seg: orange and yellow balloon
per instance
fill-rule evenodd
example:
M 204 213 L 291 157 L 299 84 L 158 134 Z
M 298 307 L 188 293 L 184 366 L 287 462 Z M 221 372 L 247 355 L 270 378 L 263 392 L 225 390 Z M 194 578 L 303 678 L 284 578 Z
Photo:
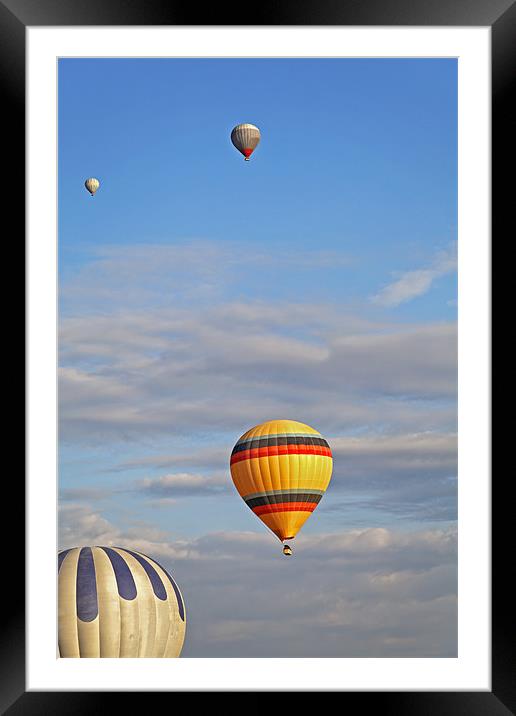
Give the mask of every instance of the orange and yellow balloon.
M 327 489 L 332 474 L 332 452 L 327 442 L 318 431 L 303 423 L 290 420 L 276 420 L 265 422 L 252 428 L 242 435 L 233 449 L 230 461 L 230 468 L 233 481 L 240 495 L 249 507 L 282 542 L 293 539 L 316 507 Z M 291 554 L 290 546 L 285 545 L 284 554 Z

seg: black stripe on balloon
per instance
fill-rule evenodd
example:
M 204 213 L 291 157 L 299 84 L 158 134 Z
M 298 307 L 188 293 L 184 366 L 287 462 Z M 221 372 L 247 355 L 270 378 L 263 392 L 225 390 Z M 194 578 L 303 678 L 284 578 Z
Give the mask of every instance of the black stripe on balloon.
M 58 574 L 59 572 L 62 564 L 68 553 L 75 548 L 71 548 L 61 551 L 58 555 Z
M 151 557 L 146 557 L 149 559 L 162 569 L 165 574 L 169 580 L 174 591 L 176 596 L 180 618 L 184 621 L 185 619 L 185 613 L 184 606 L 180 592 L 175 582 L 171 576 L 165 568 L 159 563 Z
M 98 609 L 96 578 L 95 567 L 92 552 L 90 547 L 83 547 L 80 552 L 77 566 L 76 587 L 76 594 L 77 616 L 81 621 L 88 622 L 92 621 L 97 617 Z
M 120 548 L 135 558 L 141 565 L 144 569 L 151 583 L 154 593 L 160 600 L 164 601 L 167 599 L 167 595 L 165 587 L 159 575 L 151 564 L 143 557 L 137 553 L 125 548 Z
M 119 596 L 127 600 L 131 600 L 135 599 L 137 595 L 137 591 L 133 576 L 129 567 L 121 555 L 113 549 L 108 547 L 101 547 L 108 557 L 111 563 L 116 579 L 118 592 Z
M 260 438 L 254 439 L 249 441 L 236 444 L 232 451 L 232 455 L 241 451 L 266 447 L 273 447 L 283 445 L 312 445 L 325 447 L 329 449 L 329 445 L 325 439 L 323 438 L 307 436 L 282 437 Z
M 321 499 L 322 495 L 305 493 L 281 493 L 277 494 L 246 499 L 246 503 L 251 509 L 255 507 L 270 504 L 275 504 L 293 502 L 301 502 L 318 503 Z

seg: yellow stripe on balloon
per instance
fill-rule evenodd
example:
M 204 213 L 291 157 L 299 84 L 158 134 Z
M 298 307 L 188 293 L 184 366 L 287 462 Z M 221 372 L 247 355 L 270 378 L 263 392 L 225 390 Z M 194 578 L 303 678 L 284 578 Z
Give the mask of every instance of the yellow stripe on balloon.
M 282 480 L 273 487 L 273 481 L 266 477 L 270 468 L 270 457 L 253 458 L 236 463 L 231 466 L 232 477 L 239 494 L 243 497 L 251 494 L 279 489 L 297 488 L 301 492 L 305 489 L 313 489 L 326 490 L 331 479 L 332 465 L 331 458 L 317 455 L 282 455 L 276 456 L 280 465 L 284 463 L 294 463 L 291 473 L 292 477 L 290 480 Z M 284 468 L 284 473 L 288 472 Z

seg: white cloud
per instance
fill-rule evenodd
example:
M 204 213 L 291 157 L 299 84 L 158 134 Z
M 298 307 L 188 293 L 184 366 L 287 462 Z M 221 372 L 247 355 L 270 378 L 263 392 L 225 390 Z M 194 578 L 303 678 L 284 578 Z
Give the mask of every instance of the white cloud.
M 430 267 L 408 271 L 404 273 L 396 280 L 382 288 L 378 293 L 371 298 L 372 302 L 385 307 L 395 307 L 427 293 L 436 279 L 456 270 L 457 266 L 456 245 L 454 244 L 449 250 L 438 252 Z
M 177 581 L 185 599 L 188 623 L 184 657 L 454 657 L 457 649 L 457 536 L 455 531 L 441 530 L 402 532 L 384 529 L 355 530 L 318 536 L 301 535 L 293 542 L 294 554 L 287 562 L 281 553 L 280 544 L 269 533 L 229 532 L 210 534 L 194 539 L 171 540 L 151 526 L 139 525 L 130 530 L 121 530 L 90 510 L 69 506 L 61 512 L 61 548 L 89 544 L 117 545 L 137 549 L 158 559 Z
M 59 550 L 79 546 L 97 545 L 110 546 L 123 546 L 146 553 L 157 558 L 180 559 L 196 559 L 195 546 L 185 541 L 177 540 L 172 543 L 168 540 L 167 534 L 151 525 L 140 523 L 137 526 L 123 529 L 118 527 L 95 511 L 92 506 L 81 503 L 64 503 L 59 506 Z
M 112 496 L 113 492 L 111 489 L 107 488 L 91 487 L 93 488 L 85 487 L 81 487 L 79 488 L 69 488 L 61 489 L 59 495 L 59 499 L 63 501 L 70 501 L 74 502 L 81 501 L 94 501 L 98 502 L 104 499 Z
M 428 433 L 417 434 L 365 435 L 358 437 L 330 437 L 329 441 L 334 455 L 334 473 L 327 494 L 317 510 L 334 524 L 351 525 L 404 522 L 409 524 L 452 523 L 457 519 L 457 433 Z
M 457 496 L 457 433 L 429 432 L 419 433 L 370 433 L 357 436 L 326 434 L 333 453 L 333 476 L 328 490 L 318 510 L 319 518 L 325 517 L 325 524 L 367 525 L 404 520 L 410 523 L 442 523 L 456 520 Z M 233 493 L 229 469 L 229 457 L 233 442 L 228 441 L 224 449 L 217 448 L 166 455 L 145 455 L 141 458 L 120 463 L 111 468 L 111 472 L 117 474 L 128 470 L 152 467 L 159 472 L 165 467 L 172 468 L 174 472 L 128 483 L 120 490 L 145 496 L 148 505 L 162 506 L 172 504 L 185 497 L 219 496 L 221 500 Z M 181 472 L 180 467 L 193 466 L 201 467 L 201 472 Z M 80 491 L 63 491 L 66 499 L 78 498 Z M 84 490 L 84 499 L 88 499 L 88 491 Z
M 364 319 L 336 305 L 305 304 L 300 301 L 228 300 L 228 287 L 238 280 L 242 266 L 253 279 L 255 266 L 278 271 L 281 261 L 255 247 L 195 241 L 187 243 L 107 248 L 62 287 L 65 310 L 60 318 L 60 439 L 65 443 L 104 445 L 114 441 L 143 441 L 172 433 L 185 435 L 211 431 L 239 435 L 253 423 L 277 417 L 295 417 L 324 431 L 403 429 L 425 430 L 448 429 L 454 418 L 457 370 L 455 323 L 397 324 Z M 288 256 L 289 265 L 323 265 L 345 263 L 348 258 L 315 251 L 301 258 Z M 437 257 L 431 270 L 446 270 L 453 262 L 451 254 Z
M 84 308 L 103 310 L 108 303 L 113 310 L 144 305 L 210 305 L 224 296 L 230 286 L 239 285 L 245 276 L 246 282 L 253 283 L 258 269 L 268 274 L 281 273 L 287 263 L 291 269 L 312 273 L 326 271 L 330 268 L 348 266 L 351 262 L 349 257 L 338 251 L 306 249 L 296 254 L 277 246 L 270 252 L 254 243 L 214 241 L 191 239 L 172 243 L 143 243 L 138 245 L 106 246 L 96 250 L 89 263 L 83 266 L 73 275 L 68 275 L 61 285 L 60 296 L 67 311 L 72 309 L 82 312 Z
M 144 495 L 152 495 L 165 498 L 170 497 L 215 495 L 228 490 L 229 486 L 228 478 L 226 472 L 219 473 L 208 476 L 190 473 L 177 473 L 167 474 L 155 479 L 149 478 L 144 478 L 138 485 L 137 489 Z
M 179 432 L 206 430 L 234 431 L 237 438 L 253 422 L 296 414 L 301 421 L 315 424 L 321 430 L 363 427 L 384 422 L 412 424 L 421 429 L 432 429 L 433 417 L 443 406 L 434 402 L 441 397 L 453 403 L 456 392 L 456 324 L 450 323 L 393 326 L 350 321 L 346 331 L 342 318 L 330 312 L 319 323 L 316 316 L 322 314 L 301 307 L 230 304 L 209 310 L 168 309 L 103 316 L 81 316 L 61 321 L 60 417 L 62 439 L 68 441 L 134 439 L 140 436 L 168 432 L 170 424 Z M 416 400 L 435 401 L 421 409 Z M 454 409 L 444 406 L 450 415 Z
M 200 468 L 206 468 L 215 469 L 228 465 L 229 457 L 227 448 L 203 448 L 205 449 L 190 450 L 184 454 L 180 452 L 171 454 L 145 455 L 140 458 L 124 461 L 112 467 L 110 471 L 115 472 L 151 467 L 149 468 L 159 469 L 182 466 L 194 466 Z
M 420 433 L 376 433 L 357 436 L 327 434 L 325 437 L 329 440 L 334 458 L 340 461 L 345 460 L 357 467 L 363 465 L 367 468 L 378 465 L 392 469 L 412 469 L 422 467 L 431 467 L 448 469 L 452 472 L 456 471 L 457 449 L 457 434 L 453 432 L 448 433 L 427 431 Z M 140 458 L 121 462 L 110 469 L 113 472 L 152 467 L 156 469 L 184 466 L 193 466 L 214 469 L 227 468 L 229 461 L 229 449 L 211 447 L 183 453 L 179 452 L 171 454 L 145 455 Z
M 342 464 L 344 469 L 360 473 L 367 473 L 374 469 L 380 469 L 384 472 L 403 471 L 439 471 L 444 474 L 456 475 L 457 465 L 457 433 L 444 433 L 424 432 L 426 433 L 383 435 L 368 435 L 357 437 L 335 437 L 330 439 L 334 459 Z

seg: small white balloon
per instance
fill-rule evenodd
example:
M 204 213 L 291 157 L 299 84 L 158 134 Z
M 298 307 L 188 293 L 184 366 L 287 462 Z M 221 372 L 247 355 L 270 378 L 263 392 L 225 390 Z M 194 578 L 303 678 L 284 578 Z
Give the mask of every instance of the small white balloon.
M 92 178 L 88 178 L 85 182 L 85 186 L 89 193 L 93 196 L 98 189 L 100 185 L 100 184 L 99 180 L 93 177 Z

